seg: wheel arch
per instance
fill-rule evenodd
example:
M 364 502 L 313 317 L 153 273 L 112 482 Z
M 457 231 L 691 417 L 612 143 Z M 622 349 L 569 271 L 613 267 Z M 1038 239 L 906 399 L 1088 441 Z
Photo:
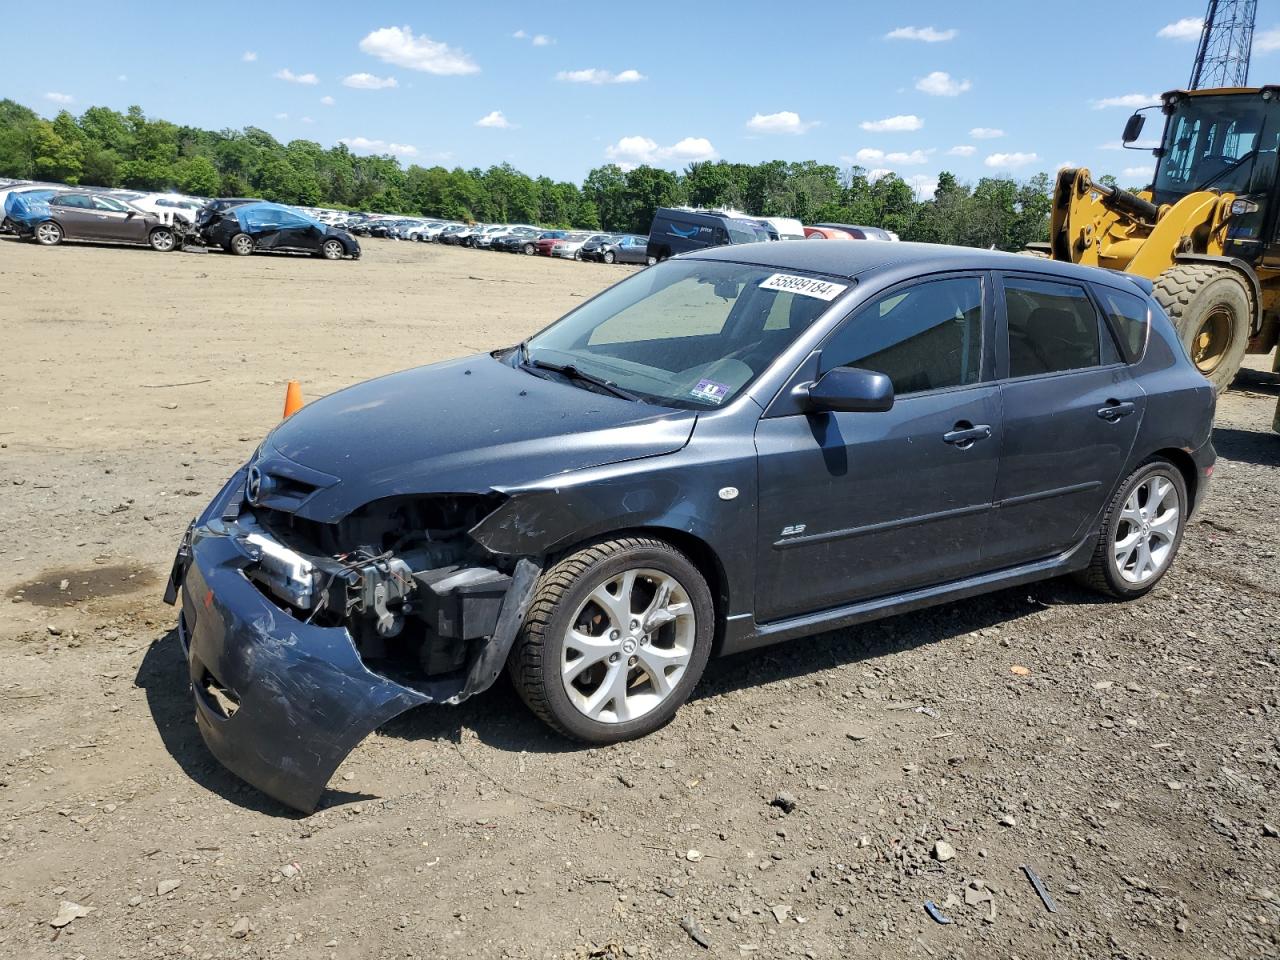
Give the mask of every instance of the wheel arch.
M 1172 463 L 1179 471 L 1183 478 L 1186 487 L 1188 500 L 1187 506 L 1188 510 L 1198 501 L 1196 497 L 1199 478 L 1196 463 L 1192 457 L 1185 450 L 1175 447 L 1164 447 L 1154 452 L 1140 462 L 1147 463 L 1157 459 L 1163 459 Z

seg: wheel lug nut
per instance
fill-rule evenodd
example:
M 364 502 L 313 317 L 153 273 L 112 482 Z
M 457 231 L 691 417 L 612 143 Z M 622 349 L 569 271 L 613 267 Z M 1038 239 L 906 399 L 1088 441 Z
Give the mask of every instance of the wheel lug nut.
M 629 666 L 635 666 L 638 661 L 638 658 L 634 656 L 631 656 L 628 661 Z
M 618 640 L 620 637 L 620 631 L 616 630 L 612 630 L 610 634 L 610 640 Z
M 610 663 L 616 663 L 619 659 L 619 655 L 616 653 L 610 655 L 609 660 Z

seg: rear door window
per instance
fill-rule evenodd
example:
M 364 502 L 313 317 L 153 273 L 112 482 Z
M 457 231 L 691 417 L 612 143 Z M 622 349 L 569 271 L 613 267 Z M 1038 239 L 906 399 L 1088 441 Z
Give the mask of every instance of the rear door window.
M 83 209 L 91 209 L 93 205 L 89 197 L 85 195 L 64 195 L 55 198 L 49 202 L 59 206 L 80 208 Z
M 1131 363 L 1138 361 L 1144 355 L 1150 328 L 1150 309 L 1148 301 L 1143 297 L 1107 287 L 1095 287 L 1126 360 Z
M 1076 284 L 1011 277 L 1004 280 L 1009 356 L 1009 376 L 1013 378 L 1054 373 L 1097 366 L 1101 363 L 1100 327 L 1096 310 L 1084 288 Z

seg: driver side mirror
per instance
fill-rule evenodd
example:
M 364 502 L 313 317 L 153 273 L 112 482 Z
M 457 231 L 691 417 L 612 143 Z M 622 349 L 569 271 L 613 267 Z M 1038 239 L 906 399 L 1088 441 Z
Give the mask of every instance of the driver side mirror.
M 860 368 L 834 367 L 814 383 L 802 388 L 808 410 L 816 412 L 882 412 L 891 409 L 894 403 L 894 392 L 891 379 L 885 374 Z
M 1122 134 L 1122 142 L 1127 145 L 1136 141 L 1141 134 L 1145 124 L 1145 116 L 1139 113 L 1134 113 L 1127 121 Z

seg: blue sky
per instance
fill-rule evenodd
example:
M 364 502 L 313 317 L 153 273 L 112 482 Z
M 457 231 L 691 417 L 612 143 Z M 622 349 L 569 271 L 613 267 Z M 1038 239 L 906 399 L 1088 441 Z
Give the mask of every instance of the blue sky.
M 218 3 L 114 3 L 108 25 L 100 3 L 61 2 L 58 23 L 98 23 L 99 29 L 57 30 L 57 71 L 47 70 L 53 24 L 39 4 L 18 4 L 8 10 L 6 33 L 28 39 L 9 48 L 4 94 L 52 116 L 61 108 L 140 105 L 150 115 L 209 128 L 260 126 L 281 140 L 345 141 L 357 152 L 395 152 L 406 162 L 484 167 L 505 161 L 530 174 L 577 180 L 602 162 L 651 163 L 680 169 L 692 159 L 804 160 L 895 170 L 927 194 L 940 169 L 970 181 L 989 174 L 1031 175 L 1069 162 L 1140 185 L 1153 161 L 1148 153 L 1115 149 L 1129 106 L 1187 83 L 1204 0 L 1131 0 L 1125 5 L 1079 0 L 1052 17 L 1048 5 L 1030 2 L 903 2 L 899 4 L 719 2 L 576 4 L 373 2 L 224 2 Z M 1252 82 L 1280 77 L 1280 5 L 1272 22 L 1265 3 L 1255 37 Z

